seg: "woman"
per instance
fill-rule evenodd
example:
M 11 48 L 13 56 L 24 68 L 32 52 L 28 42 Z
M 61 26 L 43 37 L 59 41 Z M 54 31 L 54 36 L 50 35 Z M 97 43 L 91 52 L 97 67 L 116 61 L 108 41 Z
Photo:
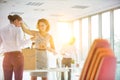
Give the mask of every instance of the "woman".
M 45 19 L 39 19 L 37 23 L 37 27 L 38 31 L 30 30 L 25 27 L 25 24 L 22 24 L 22 27 L 23 31 L 30 35 L 31 35 L 35 38 L 32 39 L 35 41 L 36 57 L 36 60 L 37 58 L 36 63 L 36 68 L 38 69 L 47 68 L 48 67 L 47 62 L 48 64 L 47 55 L 47 50 L 52 52 L 55 53 L 55 52 L 54 48 L 55 50 L 53 39 L 52 37 L 48 32 L 50 28 L 49 22 Z M 32 75 L 31 80 L 37 80 L 36 74 L 38 76 L 40 76 L 42 77 L 42 80 L 47 80 L 47 73 L 45 72 L 40 73 L 32 72 L 31 75 L 31 77 Z
M 24 60 L 23 56 L 21 52 L 21 48 L 26 44 L 31 41 L 29 40 L 24 41 L 24 40 L 21 35 L 21 30 L 22 32 L 21 28 L 22 18 L 18 15 L 9 15 L 8 18 L 10 22 L 10 24 L 8 26 L 4 27 L 3 26 L 0 30 L 0 48 L 2 45 L 2 49 L 4 54 L 3 64 L 4 80 L 12 80 L 12 76 L 14 71 L 15 79 L 13 80 L 22 80 L 23 74 Z

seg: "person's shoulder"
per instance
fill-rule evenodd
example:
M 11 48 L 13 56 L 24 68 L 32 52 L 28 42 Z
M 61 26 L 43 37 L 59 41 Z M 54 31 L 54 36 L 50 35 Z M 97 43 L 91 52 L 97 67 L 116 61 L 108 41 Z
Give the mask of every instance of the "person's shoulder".
M 47 33 L 48 38 L 49 37 L 51 37 L 53 36 L 49 33 Z
M 17 27 L 13 26 L 10 28 L 12 28 L 12 32 L 13 30 L 16 34 L 20 34 L 24 32 L 23 31 L 21 27 Z
M 21 32 L 22 31 L 21 27 L 11 27 L 16 31 L 20 31 Z
M 35 36 L 39 36 L 40 35 L 39 31 L 35 31 L 36 35 L 35 33 Z
M 0 32 L 1 32 L 7 29 L 10 25 L 5 25 L 7 26 L 0 27 Z

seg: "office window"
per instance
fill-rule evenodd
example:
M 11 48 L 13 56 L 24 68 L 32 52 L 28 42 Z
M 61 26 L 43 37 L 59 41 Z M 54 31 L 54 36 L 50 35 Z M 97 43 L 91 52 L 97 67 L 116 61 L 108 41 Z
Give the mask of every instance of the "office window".
M 76 44 L 75 44 L 78 49 L 80 48 L 80 40 L 81 42 L 80 35 L 80 27 L 79 20 L 75 21 L 74 20 L 73 27 L 74 25 L 73 30 L 74 36 L 76 39 Z
M 114 12 L 114 51 L 117 58 L 117 61 L 120 61 L 120 9 L 116 10 Z
M 82 19 L 82 51 L 83 59 L 86 59 L 86 57 L 88 53 L 88 18 L 84 18 L 86 19 Z
M 99 26 L 98 19 L 98 15 L 94 15 L 96 16 L 92 16 L 91 19 L 91 36 L 92 44 L 94 40 L 99 37 L 99 28 L 98 24 Z
M 102 38 L 105 39 L 107 39 L 110 43 L 110 12 L 106 12 L 102 14 Z
M 72 33 L 72 28 L 70 24 L 71 23 L 65 22 L 57 22 L 57 33 L 55 34 L 59 35 L 55 38 L 57 38 L 57 44 L 56 45 L 58 46 L 59 50 L 62 46 L 63 45 L 67 43 L 68 43 L 68 42 L 73 34 Z
M 78 55 L 78 57 L 77 57 L 79 60 L 79 62 L 81 58 L 80 57 L 80 53 L 81 55 L 80 51 L 81 53 L 80 49 L 81 51 L 80 47 L 81 49 L 80 44 L 81 41 L 80 36 L 81 32 L 80 31 L 80 22 L 81 21 L 77 20 L 73 22 L 73 33 L 76 40 L 75 45 L 77 49 L 76 48 Z

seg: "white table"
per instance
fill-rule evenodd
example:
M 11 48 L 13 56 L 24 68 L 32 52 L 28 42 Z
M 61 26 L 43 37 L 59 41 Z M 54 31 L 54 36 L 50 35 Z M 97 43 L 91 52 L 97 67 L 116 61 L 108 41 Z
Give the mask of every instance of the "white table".
M 69 71 L 71 68 L 49 68 L 47 69 L 34 70 L 25 70 L 27 71 L 31 72 L 29 73 L 34 72 L 34 73 L 37 72 L 35 73 L 42 72 L 56 72 L 57 74 L 57 80 L 60 80 L 61 78 L 61 72 L 65 72 L 64 73 Z M 36 76 L 37 76 L 37 75 L 36 74 Z

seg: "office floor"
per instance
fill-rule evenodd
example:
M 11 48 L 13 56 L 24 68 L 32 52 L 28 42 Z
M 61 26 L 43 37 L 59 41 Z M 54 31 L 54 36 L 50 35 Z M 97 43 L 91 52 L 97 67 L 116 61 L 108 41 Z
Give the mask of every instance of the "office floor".
M 73 70 L 72 71 L 72 80 L 79 80 L 80 69 L 75 69 Z M 57 74 L 54 72 L 50 72 L 48 75 L 49 80 L 57 80 L 57 76 L 56 78 Z M 0 56 L 0 72 L 1 70 L 0 75 L 0 80 L 3 80 L 3 76 L 2 65 L 3 56 Z M 116 80 L 120 80 L 120 64 L 117 64 L 116 76 Z M 23 78 L 23 80 L 30 80 L 30 72 L 26 71 L 24 71 Z M 38 80 L 41 80 L 40 76 L 39 78 L 38 76 Z M 67 79 L 67 75 L 65 78 Z M 50 64 L 51 64 L 51 63 L 50 62 Z M 66 74 L 67 74 L 67 73 L 66 72 Z M 14 80 L 14 79 L 13 78 L 13 80 Z
M 51 80 L 56 80 L 60 79 L 60 76 L 57 75 L 61 75 L 55 72 L 49 72 L 48 75 L 48 79 Z M 74 80 L 74 79 L 78 80 L 80 72 L 79 68 L 76 68 L 72 70 L 72 74 L 71 77 L 72 75 L 72 80 Z M 3 75 L 2 66 L 3 56 L 0 55 L 0 72 L 1 70 L 0 75 L 0 80 L 3 80 Z M 49 61 L 49 67 L 56 67 L 55 63 L 57 63 L 55 61 L 57 60 L 54 58 L 49 58 L 50 60 L 49 59 L 50 63 Z M 26 71 L 24 71 L 23 76 L 23 80 L 30 80 L 30 72 Z M 65 80 L 67 80 L 67 73 L 65 73 Z M 38 76 L 38 80 L 41 80 L 40 76 L 39 78 Z M 50 55 L 53 57 L 55 56 Z M 13 76 L 14 78 L 14 75 Z M 56 78 L 56 76 L 57 76 L 57 77 Z M 13 78 L 13 80 L 14 80 L 14 79 Z
M 56 72 L 50 72 L 48 75 L 48 79 L 51 80 L 58 80 L 59 79 L 60 80 L 60 76 L 57 76 L 61 74 L 58 74 L 54 73 Z M 24 73 L 23 80 L 30 80 L 30 73 L 26 71 L 24 71 Z M 76 71 L 72 72 L 72 79 L 70 80 L 75 80 L 73 79 L 78 80 L 79 76 L 77 73 L 74 72 Z M 67 73 L 65 73 L 65 80 L 67 80 Z M 37 80 L 41 80 L 41 78 L 39 76 Z

